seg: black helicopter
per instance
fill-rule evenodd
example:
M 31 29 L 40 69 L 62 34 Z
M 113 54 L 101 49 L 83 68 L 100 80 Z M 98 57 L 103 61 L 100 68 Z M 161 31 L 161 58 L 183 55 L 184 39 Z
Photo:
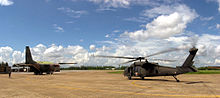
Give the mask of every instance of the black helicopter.
M 116 58 L 131 59 L 133 59 L 125 63 L 133 62 L 135 63 L 132 64 L 124 70 L 124 76 L 127 76 L 130 81 L 132 78 L 133 77 L 141 77 L 139 78 L 144 79 L 144 77 L 162 76 L 173 76 L 176 80 L 178 83 L 179 81 L 176 77 L 177 75 L 186 73 L 191 72 L 197 72 L 197 69 L 194 67 L 193 66 L 194 61 L 193 60 L 198 50 L 198 49 L 194 47 L 189 50 L 189 55 L 186 59 L 182 66 L 177 66 L 176 68 L 164 66 L 162 66 L 157 63 L 148 62 L 146 58 L 152 56 L 157 55 L 163 53 L 169 52 L 171 50 L 167 51 L 160 52 L 144 57 L 132 57 L 114 56 L 102 56 L 100 55 L 95 57 L 99 57 Z M 163 60 L 166 61 L 173 61 L 171 60 Z M 146 60 L 143 62 L 141 62 L 141 60 Z M 174 49 L 174 51 L 177 50 L 179 49 Z M 139 61 L 137 62 L 134 61 Z M 160 60 L 159 58 L 158 60 Z

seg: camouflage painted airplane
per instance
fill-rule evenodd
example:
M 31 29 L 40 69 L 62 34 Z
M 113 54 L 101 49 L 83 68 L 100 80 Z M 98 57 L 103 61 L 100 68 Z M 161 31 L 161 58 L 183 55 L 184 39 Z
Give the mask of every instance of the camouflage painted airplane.
M 45 72 L 47 74 L 54 74 L 52 73 L 60 70 L 60 64 L 78 64 L 76 63 L 60 63 L 56 64 L 50 63 L 42 63 L 34 61 L 32 58 L 31 52 L 29 46 L 26 46 L 26 50 L 25 63 L 14 64 L 14 66 L 17 66 L 22 67 L 26 66 L 30 67 L 30 70 L 34 72 L 35 75 L 41 75 Z

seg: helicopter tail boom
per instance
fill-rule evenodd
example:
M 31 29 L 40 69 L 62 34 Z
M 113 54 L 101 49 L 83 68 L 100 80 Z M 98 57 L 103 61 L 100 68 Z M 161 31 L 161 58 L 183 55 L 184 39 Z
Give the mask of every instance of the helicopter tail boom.
M 199 50 L 196 48 L 192 48 L 189 50 L 190 54 L 189 55 L 186 59 L 182 66 L 177 67 L 177 69 L 178 69 L 180 73 L 178 74 L 181 74 L 191 72 L 197 72 L 197 70 L 193 65 L 194 61 L 193 60 L 196 54 L 196 52 Z
M 194 61 L 193 60 L 198 50 L 197 48 L 192 48 L 189 50 L 190 54 L 189 55 L 183 64 L 182 67 L 186 67 L 193 66 Z

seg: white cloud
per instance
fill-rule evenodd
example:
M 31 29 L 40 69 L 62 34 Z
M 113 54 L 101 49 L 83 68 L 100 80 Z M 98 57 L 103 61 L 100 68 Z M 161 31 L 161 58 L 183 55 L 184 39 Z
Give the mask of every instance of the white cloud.
M 10 65 L 12 61 L 11 56 L 13 52 L 13 49 L 11 47 L 7 46 L 5 47 L 0 47 L 0 61 L 7 62 L 9 62 Z
M 219 65 L 220 63 L 220 59 L 216 59 L 215 61 L 216 62 L 214 63 Z
M 220 24 L 216 24 L 216 28 L 219 29 L 220 29 Z
M 10 0 L 0 0 L 0 5 L 3 6 L 8 6 L 13 4 L 14 2 Z
M 24 52 L 23 55 L 21 51 L 14 51 L 12 55 L 13 61 L 12 60 L 13 65 L 15 63 L 20 63 L 24 62 Z
M 120 30 L 115 30 L 112 32 L 116 33 L 120 32 Z
M 95 50 L 95 45 L 90 45 L 89 49 L 90 47 L 90 50 Z
M 83 15 L 87 14 L 89 12 L 82 10 L 77 10 L 79 11 L 75 10 L 74 10 L 70 8 L 60 7 L 61 8 L 57 8 L 57 10 L 61 11 L 67 15 L 74 18 L 79 18 Z
M 57 46 L 53 44 L 52 43 L 51 47 L 47 48 L 44 52 L 44 54 L 48 57 L 60 57 L 63 55 L 59 53 L 61 52 L 64 52 L 64 48 L 61 46 Z M 38 48 L 37 46 L 36 48 Z
M 50 45 L 52 46 L 47 47 L 41 44 L 38 45 L 32 48 L 31 49 L 33 56 L 34 60 L 39 61 L 49 61 L 54 63 L 65 62 L 76 62 L 80 64 L 84 63 L 82 62 L 87 62 L 89 58 L 88 55 L 88 51 L 86 50 L 82 47 L 77 45 L 75 46 L 70 46 L 64 47 L 60 45 L 58 46 L 54 44 Z
M 157 16 L 159 17 L 155 18 L 151 23 L 146 24 L 146 30 L 139 30 L 132 32 L 126 32 L 122 35 L 127 35 L 131 38 L 133 39 L 142 41 L 148 39 L 149 37 L 160 38 L 167 38 L 171 36 L 183 33 L 188 23 L 192 22 L 192 20 L 193 20 L 198 16 L 196 12 L 185 5 L 181 5 L 167 6 L 162 5 L 162 6 L 145 11 L 147 13 L 149 13 L 153 15 L 147 17 L 155 17 Z M 153 10 L 155 9 L 159 11 L 157 11 Z M 166 7 L 166 9 L 163 8 Z M 160 15 L 161 13 L 162 15 Z M 170 11 L 167 11 L 168 10 Z
M 214 19 L 214 17 L 212 16 L 210 17 L 200 17 L 200 20 L 205 21 L 209 21 Z
M 218 45 L 215 49 L 216 57 L 220 57 L 220 45 Z
M 111 36 L 108 34 L 105 35 L 106 39 L 107 38 Z
M 114 42 L 110 41 L 106 41 L 102 43 L 99 43 L 100 47 L 96 47 L 95 45 L 90 45 L 89 50 L 88 50 L 83 47 L 78 45 L 65 47 L 60 45 L 53 44 L 49 46 L 46 46 L 42 44 L 32 47 L 30 47 L 34 60 L 39 61 L 48 61 L 56 63 L 61 62 L 76 62 L 80 65 L 94 65 L 92 66 L 111 65 L 116 66 L 119 64 L 128 61 L 125 59 L 115 59 L 95 58 L 90 55 L 94 55 L 92 54 L 98 55 L 102 55 L 125 56 L 129 56 L 134 57 L 145 56 L 164 50 L 171 48 L 182 48 L 186 50 L 176 51 L 147 58 L 152 62 L 151 58 L 168 59 L 173 59 L 179 61 L 171 63 L 164 62 L 160 62 L 159 61 L 160 65 L 173 66 L 181 66 L 185 59 L 189 54 L 188 50 L 192 45 L 192 40 L 191 36 L 181 36 L 175 37 L 173 36 L 166 39 L 153 39 L 153 38 L 142 41 L 130 40 L 124 43 L 120 43 L 125 39 L 120 38 Z M 220 49 L 220 36 L 216 35 L 205 34 L 198 36 L 196 47 L 200 49 L 195 59 L 196 63 L 194 64 L 197 66 L 213 65 L 217 65 L 219 57 Z M 19 63 L 24 62 L 24 51 L 18 51 L 14 50 L 10 47 L 0 47 L 0 60 L 9 62 L 10 66 L 14 63 Z M 90 50 L 96 50 L 94 51 L 88 51 Z
M 89 1 L 99 4 L 101 3 L 103 5 L 100 5 L 104 8 L 114 7 L 115 8 L 121 7 L 125 8 L 129 6 L 130 4 L 130 0 L 89 0 Z
M 55 32 L 64 32 L 64 29 L 60 26 L 56 25 L 58 24 L 53 24 L 53 26 L 55 30 Z
M 159 15 L 168 15 L 176 11 L 173 10 L 177 10 L 175 9 L 179 6 L 171 6 L 173 7 L 165 5 L 162 5 L 158 7 L 155 7 L 151 9 L 144 10 L 141 14 L 142 16 L 146 16 L 150 18 L 153 18 L 158 16 Z
M 115 8 L 128 8 L 132 5 L 136 5 L 151 6 L 158 6 L 162 4 L 168 4 L 179 1 L 177 0 L 161 0 L 163 1 L 159 0 L 89 0 L 89 1 L 100 5 L 100 8 L 98 10 L 102 11 L 109 10 L 115 11 Z
M 127 21 L 138 22 L 143 23 L 147 23 L 145 22 L 149 19 L 148 18 L 142 17 L 137 17 L 139 18 L 133 17 L 129 18 L 126 18 L 123 20 Z
M 218 10 L 220 13 L 220 0 L 217 0 L 219 6 Z
M 179 37 L 170 37 L 167 39 L 164 40 L 170 41 L 177 42 L 177 43 L 186 41 L 188 38 L 189 37 L 183 36 Z

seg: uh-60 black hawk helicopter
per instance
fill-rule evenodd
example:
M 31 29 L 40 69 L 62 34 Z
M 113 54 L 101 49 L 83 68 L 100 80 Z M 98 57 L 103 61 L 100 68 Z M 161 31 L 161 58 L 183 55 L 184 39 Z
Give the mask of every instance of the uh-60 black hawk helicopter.
M 194 67 L 193 66 L 194 61 L 193 60 L 198 50 L 198 49 L 194 47 L 189 50 L 189 55 L 186 59 L 182 66 L 177 66 L 176 68 L 164 66 L 162 66 L 157 63 L 148 62 L 146 58 L 152 56 L 167 52 L 171 51 L 164 51 L 160 52 L 144 57 L 132 57 L 114 56 L 104 56 L 100 55 L 95 57 L 99 57 L 116 58 L 131 59 L 133 59 L 125 63 L 134 62 L 133 64 L 132 64 L 124 70 L 124 76 L 127 76 L 130 81 L 132 78 L 133 77 L 141 77 L 141 79 L 144 79 L 144 77 L 162 76 L 173 76 L 176 80 L 178 83 L 179 81 L 176 77 L 177 75 L 186 73 L 191 72 L 197 72 L 197 69 Z M 172 60 L 163 60 L 164 61 L 174 61 Z M 144 62 L 140 61 L 142 60 L 146 60 Z M 162 60 L 162 59 L 156 59 L 158 60 Z M 172 49 L 175 50 L 179 50 L 177 49 Z M 136 61 L 138 62 L 135 62 Z

